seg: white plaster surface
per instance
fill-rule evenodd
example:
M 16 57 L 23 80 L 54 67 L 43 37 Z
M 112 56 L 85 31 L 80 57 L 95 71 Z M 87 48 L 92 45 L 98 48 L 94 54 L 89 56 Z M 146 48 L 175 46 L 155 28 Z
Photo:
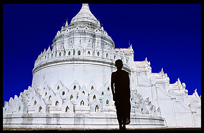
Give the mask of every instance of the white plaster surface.
M 54 129 L 58 128 L 69 129 L 118 129 L 118 123 L 116 117 L 116 111 L 110 87 L 111 73 L 117 70 L 114 65 L 115 60 L 122 59 L 124 63 L 123 69 L 129 72 L 131 93 L 131 123 L 126 127 L 130 129 L 143 128 L 170 128 L 201 127 L 201 99 L 196 90 L 193 95 L 189 95 L 185 83 L 181 83 L 180 79 L 174 84 L 169 84 L 169 78 L 163 69 L 158 73 L 152 73 L 150 63 L 147 58 L 143 61 L 134 61 L 134 52 L 131 45 L 127 48 L 116 49 L 114 42 L 95 17 L 90 11 L 88 4 L 83 4 L 79 13 L 72 19 L 70 24 L 66 23 L 56 35 L 53 41 L 52 50 L 50 46 L 39 55 L 34 64 L 32 85 L 18 96 L 16 95 L 7 102 L 3 108 L 3 128 L 45 128 Z

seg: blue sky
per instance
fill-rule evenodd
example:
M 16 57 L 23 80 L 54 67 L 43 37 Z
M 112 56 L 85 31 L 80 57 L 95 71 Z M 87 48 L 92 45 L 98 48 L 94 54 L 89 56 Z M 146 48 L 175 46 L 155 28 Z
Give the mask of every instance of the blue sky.
M 170 79 L 170 83 L 175 83 L 179 77 L 182 83 L 186 83 L 186 88 L 189 94 L 191 95 L 197 87 L 198 94 L 201 95 L 201 4 L 89 4 L 91 11 L 97 19 L 99 19 L 104 28 L 112 38 L 115 43 L 116 48 L 125 48 L 129 47 L 129 41 L 132 45 L 134 50 L 134 61 L 142 61 L 146 58 L 151 62 L 152 72 L 157 74 L 163 68 L 165 73 L 167 73 Z M 57 32 L 65 22 L 67 18 L 70 24 L 71 19 L 78 13 L 81 7 L 81 4 L 3 4 L 3 103 L 11 97 L 17 96 L 31 85 L 32 81 L 32 70 L 34 66 L 34 63 L 40 53 L 51 44 Z

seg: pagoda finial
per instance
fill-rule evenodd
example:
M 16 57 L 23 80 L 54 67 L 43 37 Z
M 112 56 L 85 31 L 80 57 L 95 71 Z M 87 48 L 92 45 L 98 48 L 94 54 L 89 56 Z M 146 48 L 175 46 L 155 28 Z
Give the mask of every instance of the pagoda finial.
M 84 6 L 88 6 L 89 7 L 88 3 L 82 3 L 82 8 Z

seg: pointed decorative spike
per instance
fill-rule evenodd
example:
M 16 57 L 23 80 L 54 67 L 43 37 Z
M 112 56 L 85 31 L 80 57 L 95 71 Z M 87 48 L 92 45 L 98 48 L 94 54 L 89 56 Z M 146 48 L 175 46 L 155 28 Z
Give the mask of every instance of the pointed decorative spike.
M 12 96 L 11 98 L 10 96 L 9 102 L 13 100 Z
M 17 94 L 16 96 L 15 94 L 14 99 L 18 98 Z
M 60 31 L 58 31 L 57 34 L 58 36 L 60 33 Z
M 177 81 L 180 82 L 180 78 L 178 78 Z
M 180 85 L 181 85 L 180 77 L 179 79 L 178 77 L 177 84 Z
M 132 49 L 132 44 L 128 44 L 130 45 L 129 48 L 130 49 Z
M 50 51 L 50 44 L 49 46 L 47 51 Z
M 197 88 L 195 89 L 193 94 L 197 97 L 199 97 L 198 93 L 197 92 Z
M 162 74 L 164 74 L 163 67 L 160 72 Z
M 68 19 L 66 19 L 65 27 L 68 26 Z
M 186 84 L 184 83 L 182 83 L 183 88 L 185 89 L 186 88 Z

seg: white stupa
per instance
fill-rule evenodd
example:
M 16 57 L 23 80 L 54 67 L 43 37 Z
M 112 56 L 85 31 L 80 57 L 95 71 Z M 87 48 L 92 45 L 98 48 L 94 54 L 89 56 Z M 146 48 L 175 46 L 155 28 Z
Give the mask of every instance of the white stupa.
M 118 123 L 110 86 L 111 75 L 116 69 L 114 65 L 116 59 L 122 59 L 124 65 L 123 69 L 130 73 L 131 103 L 131 123 L 126 127 L 130 129 L 145 128 L 183 128 L 187 127 L 194 128 L 201 127 L 201 99 L 196 90 L 193 95 L 188 95 L 185 83 L 181 83 L 179 79 L 175 84 L 169 84 L 169 78 L 162 68 L 161 73 L 152 73 L 150 63 L 147 58 L 143 61 L 134 61 L 134 52 L 131 46 L 125 49 L 124 48 L 116 49 L 113 41 L 90 10 L 88 4 L 82 4 L 82 8 L 77 15 L 73 17 L 70 24 L 66 23 L 56 35 L 53 41 L 52 49 L 49 47 L 39 55 L 34 64 L 32 86 L 20 93 L 19 97 L 16 95 L 7 102 L 3 108 L 3 128 L 25 128 L 74 129 L 118 129 Z

